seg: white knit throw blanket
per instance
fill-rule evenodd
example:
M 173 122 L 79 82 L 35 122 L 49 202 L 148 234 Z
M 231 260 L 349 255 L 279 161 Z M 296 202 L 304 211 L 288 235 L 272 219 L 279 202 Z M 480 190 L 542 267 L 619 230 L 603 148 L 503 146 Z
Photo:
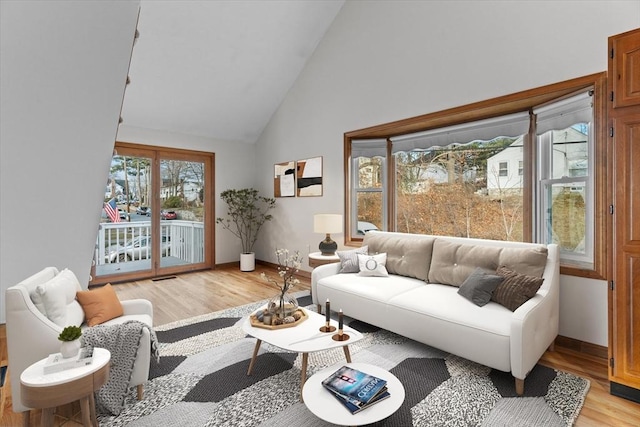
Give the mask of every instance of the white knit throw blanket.
M 95 393 L 96 405 L 102 412 L 107 411 L 115 415 L 119 414 L 124 406 L 124 402 L 140 342 L 144 329 L 148 329 L 151 337 L 151 348 L 152 354 L 159 362 L 159 350 L 155 331 L 143 322 L 132 320 L 121 324 L 113 325 L 99 325 L 85 329 L 82 336 L 85 346 L 105 348 L 110 351 L 111 355 L 109 377 L 108 381 Z

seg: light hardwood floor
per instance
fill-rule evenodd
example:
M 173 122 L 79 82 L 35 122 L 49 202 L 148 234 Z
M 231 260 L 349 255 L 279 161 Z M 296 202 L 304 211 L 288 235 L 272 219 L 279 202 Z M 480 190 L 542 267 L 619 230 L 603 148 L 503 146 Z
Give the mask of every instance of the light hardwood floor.
M 240 272 L 236 266 L 221 267 L 215 270 L 187 274 L 168 279 L 157 281 L 145 280 L 114 285 L 120 299 L 146 298 L 152 302 L 154 307 L 154 324 L 159 325 L 271 297 L 276 290 L 260 278 L 260 272 L 274 272 L 270 267 L 258 265 L 256 271 L 250 273 Z M 576 422 L 575 426 L 640 426 L 640 405 L 627 400 L 610 395 L 607 374 L 607 365 L 605 359 L 587 355 L 556 345 L 554 352 L 546 352 L 541 361 L 546 366 L 574 373 L 590 380 L 591 386 L 583 408 Z M 7 386 L 2 392 L 1 402 L 4 413 L 0 418 L 0 426 L 20 426 L 22 421 L 21 416 L 11 411 L 11 397 Z M 59 408 L 55 426 L 79 426 L 78 409 L 75 404 L 68 407 Z M 0 361 L 5 361 L 7 357 L 5 330 L 4 325 L 0 325 Z M 300 285 L 293 291 L 309 289 L 310 282 L 308 277 L 302 277 Z M 38 411 L 32 411 L 31 418 L 32 425 L 38 425 L 40 418 Z

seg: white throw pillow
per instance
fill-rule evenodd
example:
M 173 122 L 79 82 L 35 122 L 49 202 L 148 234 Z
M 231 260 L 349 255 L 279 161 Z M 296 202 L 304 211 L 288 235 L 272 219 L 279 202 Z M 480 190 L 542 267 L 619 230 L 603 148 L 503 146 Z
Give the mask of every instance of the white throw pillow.
M 47 318 L 59 326 L 63 327 L 71 325 L 80 326 L 85 318 L 81 307 L 75 299 L 77 291 L 82 289 L 74 273 L 67 269 L 64 269 L 56 276 L 43 284 L 36 286 L 36 293 L 40 296 Z
M 388 273 L 385 267 L 387 256 L 386 252 L 381 254 L 371 255 L 366 255 L 358 254 L 358 258 L 360 271 L 358 274 L 361 276 L 368 276 L 387 277 Z

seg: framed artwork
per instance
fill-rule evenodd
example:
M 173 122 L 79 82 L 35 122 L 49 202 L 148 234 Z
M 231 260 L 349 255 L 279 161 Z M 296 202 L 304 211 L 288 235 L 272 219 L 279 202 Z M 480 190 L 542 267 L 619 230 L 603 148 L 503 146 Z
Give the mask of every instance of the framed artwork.
M 274 165 L 274 197 L 295 197 L 296 184 L 295 183 L 296 179 L 295 168 L 295 163 L 293 160 L 288 162 L 278 163 Z
M 302 160 L 298 160 L 296 164 L 296 179 L 297 197 L 304 197 L 323 196 L 323 190 L 322 179 L 323 174 L 322 165 L 322 157 L 316 157 Z

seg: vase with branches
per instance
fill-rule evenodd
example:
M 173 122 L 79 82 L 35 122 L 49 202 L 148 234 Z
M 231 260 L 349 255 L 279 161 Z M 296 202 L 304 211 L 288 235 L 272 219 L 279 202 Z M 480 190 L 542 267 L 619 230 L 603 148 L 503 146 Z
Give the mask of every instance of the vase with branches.
M 263 272 L 260 276 L 266 281 L 274 285 L 279 291 L 277 295 L 269 301 L 267 309 L 277 317 L 282 319 L 295 311 L 298 307 L 298 303 L 295 297 L 288 292 L 300 282 L 296 275 L 301 267 L 303 258 L 297 250 L 291 255 L 287 249 L 276 249 L 278 279 L 269 276 Z

